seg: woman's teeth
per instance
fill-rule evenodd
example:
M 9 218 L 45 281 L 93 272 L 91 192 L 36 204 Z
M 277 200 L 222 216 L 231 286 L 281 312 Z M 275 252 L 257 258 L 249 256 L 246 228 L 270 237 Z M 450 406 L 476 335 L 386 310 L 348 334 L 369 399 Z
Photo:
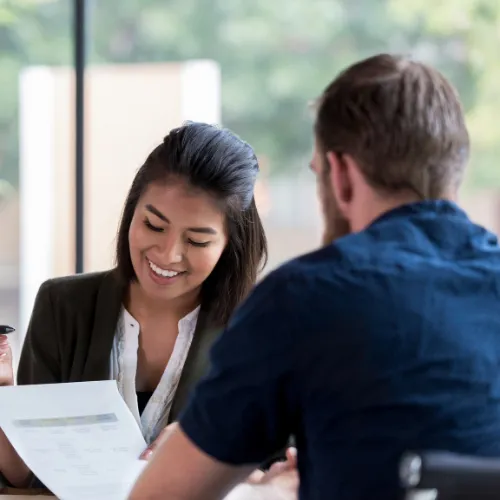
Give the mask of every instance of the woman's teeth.
M 149 265 L 153 272 L 158 275 L 158 276 L 171 278 L 176 276 L 180 273 L 178 272 L 167 270 L 165 270 L 159 267 L 150 261 L 148 260 Z

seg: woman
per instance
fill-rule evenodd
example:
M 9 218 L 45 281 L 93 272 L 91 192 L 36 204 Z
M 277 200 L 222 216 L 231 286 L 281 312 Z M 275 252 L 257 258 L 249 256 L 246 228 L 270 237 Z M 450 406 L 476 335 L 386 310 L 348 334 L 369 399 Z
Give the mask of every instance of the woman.
M 116 268 L 110 271 L 52 279 L 42 285 L 37 296 L 22 352 L 18 372 L 18 384 L 35 384 L 116 379 L 120 393 L 141 426 L 146 442 L 152 445 L 164 427 L 176 419 L 191 389 L 207 369 L 207 354 L 218 333 L 254 284 L 259 270 L 266 262 L 268 246 L 253 194 L 259 164 L 252 148 L 229 131 L 201 123 L 189 123 L 172 131 L 150 155 L 135 177 L 127 197 L 117 239 Z M 29 471 L 0 432 L 0 471 L 14 487 L 29 484 Z M 0 363 L 9 364 L 8 344 L 0 338 Z M 8 382 L 9 365 L 4 379 L 0 384 Z

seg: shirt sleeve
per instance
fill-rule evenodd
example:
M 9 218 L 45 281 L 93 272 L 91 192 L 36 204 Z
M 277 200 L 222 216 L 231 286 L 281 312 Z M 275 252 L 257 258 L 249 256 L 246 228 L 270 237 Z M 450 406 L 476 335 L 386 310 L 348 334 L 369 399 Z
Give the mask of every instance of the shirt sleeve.
M 180 426 L 189 438 L 203 451 L 221 462 L 236 465 L 260 463 L 278 450 L 285 447 L 291 432 L 293 404 L 290 390 L 294 356 L 294 336 L 293 305 L 289 302 L 285 275 L 276 271 L 260 284 L 236 313 L 225 332 L 214 346 L 211 355 L 211 368 L 206 378 L 200 382 L 180 420 Z

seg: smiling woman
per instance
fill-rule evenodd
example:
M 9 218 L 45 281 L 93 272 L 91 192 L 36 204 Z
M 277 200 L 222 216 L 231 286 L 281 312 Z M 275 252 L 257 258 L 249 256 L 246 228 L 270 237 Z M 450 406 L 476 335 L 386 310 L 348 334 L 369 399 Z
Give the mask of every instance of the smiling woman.
M 208 351 L 237 306 L 252 288 L 267 257 L 266 238 L 254 200 L 253 191 L 259 168 L 256 157 L 251 147 L 228 130 L 200 123 L 189 123 L 170 132 L 148 157 L 137 173 L 126 199 L 117 239 L 117 267 L 107 272 L 87 274 L 49 280 L 41 286 L 35 304 L 22 353 L 18 373 L 18 384 L 53 383 L 116 379 L 121 394 L 140 425 L 147 443 L 152 444 L 167 424 L 175 420 L 185 404 L 189 392 L 206 371 Z M 3 446 L 0 438 L 0 470 L 15 487 L 33 483 L 31 475 L 10 447 Z
M 194 296 L 199 295 L 199 286 L 208 276 L 217 262 L 227 242 L 223 213 L 213 204 L 211 198 L 202 192 L 190 197 L 183 185 L 165 186 L 151 186 L 145 194 L 144 200 L 149 198 L 157 204 L 146 204 L 142 210 L 136 212 L 137 216 L 133 218 L 129 233 L 130 251 L 134 269 L 141 269 L 145 264 L 146 272 L 158 285 L 174 285 L 183 286 L 192 291 Z M 190 221 L 196 224 L 197 220 L 212 225 L 205 227 L 190 226 Z M 170 220 L 155 206 L 165 205 L 164 211 L 170 214 Z M 207 248 L 208 250 L 190 251 L 192 247 L 200 249 Z M 148 279 L 143 279 L 143 288 L 147 287 Z M 157 290 L 163 294 L 169 289 Z M 201 238 L 206 241 L 196 241 Z
M 246 295 L 255 282 L 259 268 L 264 264 L 267 256 L 266 239 L 255 204 L 253 192 L 258 172 L 258 163 L 252 148 L 229 131 L 204 124 L 189 124 L 171 132 L 150 155 L 134 180 L 127 198 L 118 237 L 117 263 L 123 281 L 139 284 L 139 289 L 153 299 L 180 299 L 188 310 L 193 302 L 200 300 L 213 312 L 219 324 L 225 324 L 237 305 Z

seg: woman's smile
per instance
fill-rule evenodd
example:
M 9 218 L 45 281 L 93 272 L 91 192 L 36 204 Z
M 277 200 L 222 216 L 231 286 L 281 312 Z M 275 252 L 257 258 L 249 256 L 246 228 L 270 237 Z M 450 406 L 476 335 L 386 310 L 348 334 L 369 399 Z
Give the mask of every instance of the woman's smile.
M 170 269 L 166 269 L 159 266 L 146 257 L 146 261 L 148 265 L 150 275 L 154 282 L 160 285 L 170 285 L 176 283 L 178 279 L 187 274 L 187 271 L 183 271 Z

